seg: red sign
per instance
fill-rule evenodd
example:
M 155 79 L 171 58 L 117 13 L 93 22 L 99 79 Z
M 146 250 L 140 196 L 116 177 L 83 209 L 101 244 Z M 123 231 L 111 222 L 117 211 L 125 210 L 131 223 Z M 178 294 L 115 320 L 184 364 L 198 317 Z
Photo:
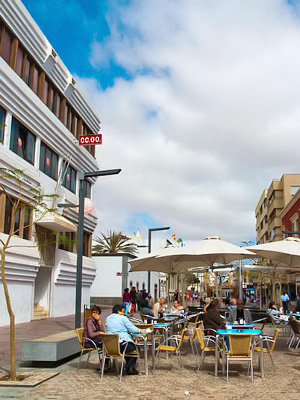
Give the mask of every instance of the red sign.
M 93 209 L 93 201 L 89 198 L 85 197 L 84 200 L 84 215 L 89 214 Z
M 102 134 L 97 134 L 93 135 L 93 134 L 91 135 L 80 135 L 79 138 L 79 145 L 89 145 L 102 144 Z

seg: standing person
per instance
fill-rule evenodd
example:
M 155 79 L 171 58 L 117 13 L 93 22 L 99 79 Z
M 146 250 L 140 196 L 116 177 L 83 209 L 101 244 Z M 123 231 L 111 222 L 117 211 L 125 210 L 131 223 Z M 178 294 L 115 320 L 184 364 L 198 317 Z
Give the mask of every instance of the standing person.
M 148 293 L 147 298 L 146 296 L 145 300 L 148 301 L 148 306 L 150 310 L 153 310 L 154 303 L 151 293 Z
M 101 308 L 98 306 L 94 305 L 91 310 L 91 317 L 86 320 L 83 337 L 86 337 L 92 340 L 97 346 L 97 347 L 101 347 L 102 345 L 102 341 L 100 336 L 100 332 L 105 332 L 105 328 L 102 324 L 100 317 L 101 312 Z M 86 348 L 90 348 L 94 347 L 91 342 L 87 341 L 86 340 L 85 347 Z
M 126 350 L 126 354 L 135 351 L 136 349 L 130 334 L 133 333 L 139 333 L 142 331 L 133 325 L 131 321 L 124 315 L 124 307 L 121 305 L 115 305 L 112 310 L 112 314 L 107 317 L 106 322 L 106 333 L 119 333 L 120 347 L 121 352 L 123 352 L 128 342 Z M 126 364 L 125 370 L 128 374 L 132 375 L 139 374 L 135 367 L 136 365 L 136 357 L 125 356 Z
M 136 311 L 136 306 L 137 296 L 137 292 L 135 286 L 133 286 L 130 291 L 131 297 L 131 303 L 132 303 L 134 307 L 134 311 Z
M 250 311 L 246 309 L 244 309 L 244 303 L 242 299 L 237 299 L 236 303 L 237 307 L 235 309 L 231 309 L 229 315 L 228 320 L 229 318 L 229 322 L 233 323 L 236 321 L 241 322 L 241 320 L 247 324 L 252 322 L 252 319 Z
M 287 314 L 289 301 L 289 297 L 287 293 L 286 294 L 284 290 L 281 296 L 282 303 L 283 309 L 283 314 Z
M 138 309 L 140 312 L 141 308 L 140 304 L 143 299 L 143 290 L 140 290 L 137 296 L 137 303 Z
M 174 301 L 178 301 L 179 299 L 179 294 L 178 289 L 175 289 L 175 291 L 173 299 Z
M 129 288 L 125 288 L 124 290 L 123 297 L 123 304 L 125 311 L 125 315 L 127 315 L 128 311 L 128 310 L 130 303 L 132 296 L 131 298 L 131 293 L 129 293 Z

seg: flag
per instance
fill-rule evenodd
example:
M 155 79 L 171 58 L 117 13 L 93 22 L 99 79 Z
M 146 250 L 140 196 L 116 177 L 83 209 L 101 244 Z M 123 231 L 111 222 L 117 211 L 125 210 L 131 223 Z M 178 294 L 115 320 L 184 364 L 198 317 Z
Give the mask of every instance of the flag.
M 173 233 L 172 237 L 175 241 L 176 239 L 176 235 L 174 234 Z

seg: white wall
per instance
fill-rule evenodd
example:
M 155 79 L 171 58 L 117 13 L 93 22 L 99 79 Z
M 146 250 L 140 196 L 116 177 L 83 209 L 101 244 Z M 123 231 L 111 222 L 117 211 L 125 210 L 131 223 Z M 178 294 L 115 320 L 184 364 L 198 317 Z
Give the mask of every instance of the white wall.
M 32 309 L 33 299 L 33 282 L 8 282 L 8 288 L 13 312 L 15 316 L 15 323 L 21 323 L 30 321 L 32 319 L 33 307 Z M 2 282 L 0 284 L 0 326 L 5 326 L 10 324 L 8 311 L 7 310 L 3 287 Z
M 117 273 L 122 273 L 122 257 L 110 256 L 103 256 L 97 257 L 96 255 L 93 259 L 95 263 L 96 267 L 96 276 L 91 288 L 90 292 L 92 297 L 120 297 L 122 294 L 122 276 L 117 276 Z

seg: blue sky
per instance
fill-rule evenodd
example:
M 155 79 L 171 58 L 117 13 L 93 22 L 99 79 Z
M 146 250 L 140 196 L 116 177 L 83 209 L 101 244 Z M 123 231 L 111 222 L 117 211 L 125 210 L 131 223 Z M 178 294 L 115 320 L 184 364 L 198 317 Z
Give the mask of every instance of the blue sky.
M 299 173 L 300 119 L 300 52 L 299 1 L 275 0 L 150 0 L 112 1 L 104 0 L 23 0 L 25 5 L 78 83 L 87 94 L 101 118 L 103 145 L 97 147 L 97 160 L 101 169 L 122 168 L 122 173 L 117 177 L 98 180 L 94 192 L 99 221 L 96 233 L 119 230 L 128 235 L 139 228 L 145 237 L 149 227 L 171 226 L 170 235 L 175 234 L 185 241 L 202 239 L 207 236 L 217 235 L 236 244 L 255 239 L 255 208 L 264 188 L 286 173 Z

